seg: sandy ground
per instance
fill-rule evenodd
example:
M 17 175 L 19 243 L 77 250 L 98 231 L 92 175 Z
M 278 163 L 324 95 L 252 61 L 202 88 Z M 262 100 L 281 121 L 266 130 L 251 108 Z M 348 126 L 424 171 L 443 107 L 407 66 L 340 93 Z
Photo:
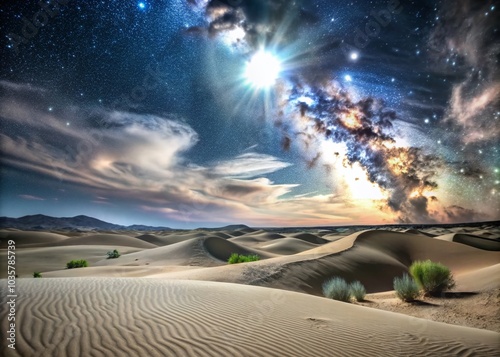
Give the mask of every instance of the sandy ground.
M 1 355 L 14 356 L 141 355 L 162 356 L 339 356 L 352 355 L 417 356 L 421 355 L 460 356 L 493 356 L 500 348 L 500 231 L 497 225 L 479 227 L 431 228 L 423 230 L 392 229 L 346 230 L 313 230 L 302 232 L 253 230 L 249 228 L 223 231 L 105 232 L 26 232 L 8 229 L 0 231 L 0 283 L 3 292 L 7 289 L 6 247 L 9 240 L 15 241 L 17 283 L 16 318 L 16 351 L 4 348 Z M 424 259 L 438 261 L 450 267 L 458 284 L 455 289 L 439 298 L 423 298 L 412 304 L 404 303 L 395 298 L 392 288 L 393 277 L 402 275 L 413 261 Z M 321 283 L 333 276 L 340 276 L 348 281 L 359 280 L 366 286 L 368 294 L 364 302 L 347 304 L 321 297 Z M 262 258 L 258 262 L 230 265 L 226 262 L 231 253 L 256 254 Z M 64 269 L 70 259 L 87 259 L 89 268 Z M 118 249 L 122 255 L 117 259 L 106 259 L 106 251 Z M 2 294 L 0 316 L 7 316 L 6 296 Z M 31 278 L 34 271 L 42 273 L 43 279 Z M 2 332 L 7 328 L 7 319 L 2 318 Z

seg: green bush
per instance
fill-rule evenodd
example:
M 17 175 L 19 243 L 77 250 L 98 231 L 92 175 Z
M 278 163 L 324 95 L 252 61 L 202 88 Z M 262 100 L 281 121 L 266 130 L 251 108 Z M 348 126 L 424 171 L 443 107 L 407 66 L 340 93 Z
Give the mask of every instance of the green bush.
M 351 292 L 349 284 L 343 279 L 339 277 L 334 277 L 324 282 L 322 288 L 324 296 L 328 298 L 345 302 L 350 302 L 351 298 Z
M 261 260 L 259 259 L 261 258 L 257 255 L 242 255 L 235 253 L 231 254 L 231 255 L 228 260 L 228 264 L 232 264 L 243 263 L 249 262 Z
M 67 263 L 67 269 L 78 268 L 83 267 L 87 267 L 88 265 L 87 261 L 82 259 L 83 260 L 73 260 Z
M 107 259 L 114 259 L 120 257 L 120 253 L 115 249 L 116 250 L 110 251 L 107 252 L 107 257 L 108 255 Z
M 412 276 L 418 285 L 423 291 L 425 295 L 437 295 L 445 290 L 453 288 L 455 284 L 453 277 L 449 268 L 441 264 L 427 260 L 425 261 L 416 261 L 410 266 L 409 271 Z
M 417 284 L 412 277 L 405 273 L 402 278 L 398 277 L 394 277 L 393 284 L 394 288 L 397 297 L 403 301 L 407 302 L 414 301 L 420 294 L 418 285 Z
M 33 275 L 34 278 L 42 278 L 42 274 L 39 272 L 34 272 Z
M 357 281 L 355 281 L 350 284 L 350 292 L 353 297 L 359 302 L 364 301 L 364 299 L 366 295 L 366 290 L 364 286 L 361 282 Z

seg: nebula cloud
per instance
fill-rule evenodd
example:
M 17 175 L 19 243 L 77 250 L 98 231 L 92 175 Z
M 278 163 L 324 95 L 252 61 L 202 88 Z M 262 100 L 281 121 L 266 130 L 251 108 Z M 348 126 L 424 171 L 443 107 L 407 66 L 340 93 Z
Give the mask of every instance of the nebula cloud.
M 437 63 L 453 61 L 466 72 L 465 78 L 454 85 L 447 110 L 447 121 L 463 132 L 461 136 L 464 143 L 471 143 L 495 140 L 500 133 L 500 128 L 493 118 L 497 118 L 500 111 L 500 75 L 498 61 L 500 54 L 500 45 L 498 41 L 496 31 L 500 18 L 498 11 L 491 11 L 494 7 L 490 1 L 481 2 L 470 0 L 462 0 L 453 2 L 448 2 L 441 9 L 439 15 L 441 19 L 440 24 L 430 33 L 428 44 Z
M 427 199 L 424 195 L 436 189 L 438 185 L 433 179 L 441 164 L 440 159 L 433 155 L 425 154 L 421 148 L 397 146 L 392 125 L 397 118 L 396 112 L 385 107 L 383 101 L 372 98 L 365 98 L 355 102 L 349 94 L 336 84 L 330 83 L 328 87 L 310 86 L 303 83 L 292 83 L 289 90 L 282 94 L 287 97 L 281 101 L 284 105 L 281 109 L 282 117 L 277 125 L 282 129 L 286 146 L 291 146 L 293 141 L 298 141 L 301 146 L 307 150 L 314 150 L 312 164 L 321 158 L 326 158 L 325 162 L 329 161 L 328 157 L 337 159 L 341 157 L 344 168 L 350 168 L 357 164 L 362 167 L 369 181 L 384 190 L 388 195 L 386 203 L 387 207 L 400 215 L 400 220 L 405 222 L 414 219 L 425 221 L 432 220 L 427 210 Z M 329 141 L 340 146 L 341 150 L 334 152 L 325 152 L 317 142 Z
M 205 13 L 208 23 L 207 28 L 191 27 L 187 32 L 201 32 L 206 31 L 212 37 L 219 35 L 229 35 L 233 40 L 233 45 L 241 45 L 250 50 L 256 49 L 264 44 L 270 44 L 283 45 L 290 42 L 297 37 L 298 30 L 302 27 L 315 23 L 316 18 L 312 13 L 305 10 L 303 1 L 272 0 L 255 0 L 251 1 L 241 0 L 215 0 L 205 1 L 189 0 L 188 2 Z

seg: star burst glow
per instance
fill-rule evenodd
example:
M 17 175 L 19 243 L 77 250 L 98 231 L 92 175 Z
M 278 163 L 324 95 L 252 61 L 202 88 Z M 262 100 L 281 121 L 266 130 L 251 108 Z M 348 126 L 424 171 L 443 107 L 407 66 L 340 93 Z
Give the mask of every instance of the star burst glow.
M 274 85 L 281 71 L 281 64 L 278 58 L 269 52 L 263 51 L 258 51 L 247 64 L 245 72 L 245 78 L 251 85 L 257 88 L 267 88 Z

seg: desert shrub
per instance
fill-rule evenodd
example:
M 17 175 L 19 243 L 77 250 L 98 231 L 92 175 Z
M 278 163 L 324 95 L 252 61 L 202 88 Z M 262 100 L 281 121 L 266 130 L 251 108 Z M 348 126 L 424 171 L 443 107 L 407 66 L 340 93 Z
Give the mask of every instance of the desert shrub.
M 67 263 L 67 269 L 78 268 L 83 267 L 87 267 L 88 265 L 87 261 L 82 259 L 83 260 L 73 260 Z
M 116 250 L 110 251 L 107 252 L 107 257 L 108 255 L 107 259 L 114 259 L 120 257 L 120 253 L 115 249 Z
M 417 284 L 412 277 L 405 273 L 402 277 L 394 277 L 393 284 L 394 288 L 397 297 L 403 301 L 407 302 L 414 301 L 419 295 L 419 288 Z
M 260 257 L 257 255 L 245 255 L 234 253 L 232 253 L 228 260 L 228 264 L 233 264 L 249 262 L 256 261 L 260 260 Z
M 42 278 L 42 274 L 39 272 L 34 272 L 33 275 L 34 278 Z
M 449 268 L 441 264 L 428 260 L 424 261 L 416 261 L 410 266 L 409 271 L 416 282 L 426 295 L 435 295 L 439 294 L 445 290 L 453 288 L 455 284 L 453 277 Z
M 343 279 L 339 277 L 334 277 L 324 282 L 322 287 L 324 296 L 328 298 L 345 302 L 349 302 L 351 299 L 351 292 L 349 284 Z
M 349 286 L 351 295 L 355 298 L 358 302 L 363 301 L 366 295 L 366 290 L 364 286 L 361 282 L 357 281 L 353 281 Z

